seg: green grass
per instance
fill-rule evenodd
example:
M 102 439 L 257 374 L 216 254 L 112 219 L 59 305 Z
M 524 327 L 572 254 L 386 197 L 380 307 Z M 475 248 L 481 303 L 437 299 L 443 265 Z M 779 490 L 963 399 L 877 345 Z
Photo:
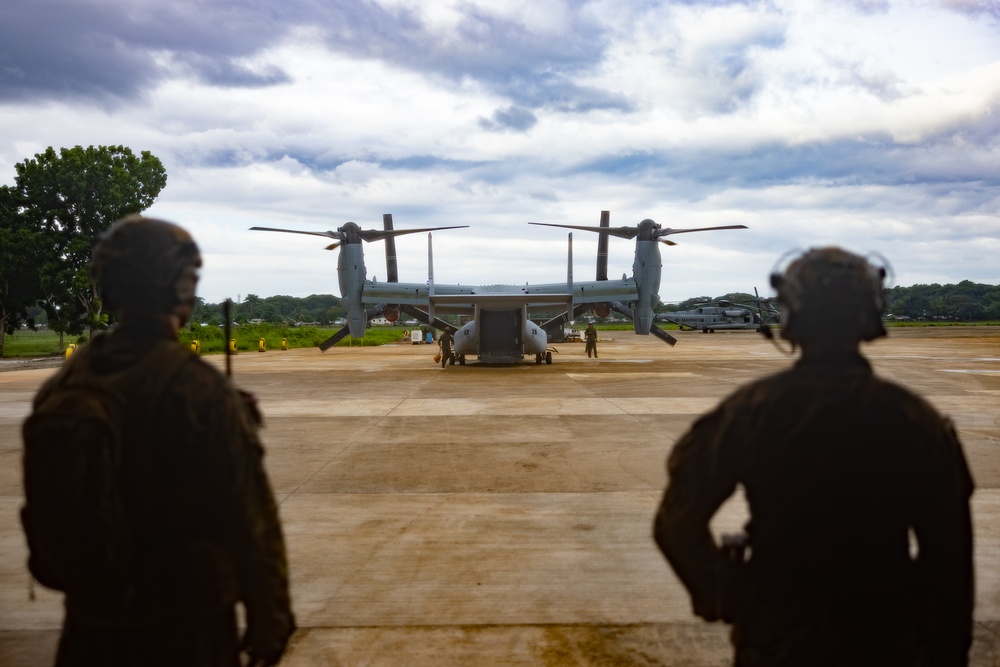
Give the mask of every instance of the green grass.
M 340 328 L 288 327 L 278 325 L 260 324 L 233 327 L 230 332 L 231 339 L 236 341 L 236 351 L 256 351 L 260 349 L 262 338 L 265 350 L 280 350 L 284 345 L 289 349 L 316 347 Z M 195 324 L 188 330 L 182 331 L 179 337 L 180 342 L 187 346 L 198 340 L 201 354 L 221 353 L 225 351 L 225 332 L 217 326 L 202 326 Z M 353 339 L 348 336 L 339 342 L 336 346 L 375 346 L 395 342 L 402 339 L 404 328 L 368 328 L 363 339 Z
M 262 324 L 234 327 L 231 333 L 236 342 L 236 351 L 257 351 L 262 337 L 266 350 L 281 350 L 283 338 L 288 349 L 316 347 L 339 329 L 337 328 L 299 327 L 294 328 L 275 325 Z M 22 330 L 4 337 L 4 358 L 57 356 L 64 353 L 64 348 L 60 350 L 58 334 L 47 330 L 39 331 Z M 199 340 L 201 354 L 223 353 L 225 349 L 223 329 L 195 324 L 181 332 L 178 340 L 187 347 L 195 340 Z M 345 338 L 337 343 L 337 347 L 364 346 L 375 346 L 397 342 L 401 340 L 406 327 L 368 328 L 363 339 Z M 894 321 L 885 323 L 887 327 L 939 327 L 1000 325 L 998 321 L 969 322 Z M 630 331 L 634 326 L 630 323 L 595 324 L 598 331 Z M 86 343 L 87 336 L 75 337 L 66 335 L 64 339 L 64 345 Z M 677 324 L 657 323 L 660 328 L 677 330 Z
M 47 330 L 34 331 L 28 330 L 21 330 L 13 334 L 5 334 L 3 356 L 7 358 L 22 357 L 40 357 L 60 355 L 64 350 L 60 349 L 58 333 Z M 73 343 L 78 343 L 78 338 L 71 336 L 64 336 L 64 346 Z
M 987 326 L 995 326 L 1000 325 L 999 321 L 971 321 L 967 322 L 961 321 L 888 321 L 884 323 L 887 328 L 892 328 L 897 327 L 901 328 L 912 327 L 946 327 Z
M 230 335 L 236 342 L 237 351 L 257 351 L 263 338 L 266 350 L 281 350 L 283 339 L 288 349 L 316 347 L 340 328 L 300 327 L 296 328 L 262 324 L 233 327 Z M 22 330 L 4 337 L 4 358 L 57 356 L 64 353 L 65 347 L 72 343 L 80 344 L 87 341 L 87 337 L 64 336 L 64 348 L 60 349 L 58 334 L 47 330 L 41 331 Z M 194 324 L 190 329 L 185 328 L 178 337 L 182 345 L 190 346 L 194 340 L 198 340 L 201 354 L 223 353 L 225 349 L 224 332 L 221 328 Z M 363 339 L 344 338 L 336 346 L 376 346 L 400 341 L 407 328 L 402 327 L 392 328 L 368 328 Z

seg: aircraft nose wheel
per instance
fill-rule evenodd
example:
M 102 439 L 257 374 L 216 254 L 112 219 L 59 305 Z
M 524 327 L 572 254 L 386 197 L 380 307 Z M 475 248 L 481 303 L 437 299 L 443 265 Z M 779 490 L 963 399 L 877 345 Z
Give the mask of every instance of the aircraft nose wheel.
M 545 356 L 545 360 L 546 364 L 551 365 L 552 363 L 552 353 L 550 352 L 546 352 Z
M 542 362 L 542 355 L 540 354 L 536 354 L 536 359 L 535 361 L 536 365 L 540 365 Z

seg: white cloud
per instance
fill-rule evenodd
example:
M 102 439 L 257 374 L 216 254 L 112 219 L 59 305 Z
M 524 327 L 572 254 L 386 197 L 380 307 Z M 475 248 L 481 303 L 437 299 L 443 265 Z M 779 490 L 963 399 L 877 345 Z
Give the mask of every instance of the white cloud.
M 289 1 L 265 32 L 260 16 L 239 16 L 246 30 L 223 33 L 217 43 L 174 26 L 190 26 L 190 17 L 167 11 L 159 41 L 134 58 L 136 94 L 94 104 L 38 88 L 31 99 L 0 97 L 0 183 L 13 181 L 13 165 L 50 146 L 121 144 L 155 153 L 167 167 L 169 183 L 151 212 L 192 227 L 207 256 L 201 292 L 210 301 L 245 293 L 302 295 L 336 291 L 335 253 L 325 252 L 323 238 L 248 232 L 250 225 L 327 230 L 351 220 L 368 227 L 380 227 L 382 213 L 393 213 L 397 228 L 468 224 L 471 228 L 434 233 L 436 278 L 456 282 L 559 282 L 565 279 L 566 232 L 527 226 L 527 221 L 595 225 L 602 210 L 612 210 L 612 225 L 635 224 L 647 216 L 671 228 L 746 223 L 750 231 L 682 235 L 677 248 L 664 248 L 664 299 L 762 287 L 775 260 L 789 248 L 836 242 L 858 251 L 880 250 L 897 266 L 898 282 L 1000 281 L 996 262 L 981 251 L 1000 236 L 1000 28 L 980 2 L 791 2 L 729 4 L 512 1 L 501 3 L 385 0 L 331 15 L 331 9 Z M 426 275 L 426 236 L 416 235 L 398 241 L 401 278 L 422 282 Z M 574 234 L 575 275 L 592 275 L 596 237 Z M 631 273 L 631 244 L 616 239 L 611 248 L 611 274 Z M 370 244 L 369 274 L 384 276 L 381 244 Z M 152 19 L 132 6 L 128 25 L 146 28 Z

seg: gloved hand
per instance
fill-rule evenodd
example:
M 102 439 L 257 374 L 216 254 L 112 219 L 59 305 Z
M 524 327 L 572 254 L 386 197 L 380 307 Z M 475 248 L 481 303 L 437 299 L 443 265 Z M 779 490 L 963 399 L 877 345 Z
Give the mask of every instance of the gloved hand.
M 242 642 L 241 648 L 243 652 L 247 653 L 249 660 L 248 667 L 271 667 L 279 662 L 295 629 L 294 618 L 289 614 L 278 615 L 274 614 L 265 622 L 248 622 L 248 626 Z

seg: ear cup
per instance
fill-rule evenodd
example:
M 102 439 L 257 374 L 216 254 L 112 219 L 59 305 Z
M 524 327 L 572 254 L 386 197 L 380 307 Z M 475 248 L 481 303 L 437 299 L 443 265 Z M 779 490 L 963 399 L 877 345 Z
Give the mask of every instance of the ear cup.
M 886 275 L 886 267 L 873 265 L 865 258 L 834 246 L 808 250 L 789 263 L 784 273 L 772 273 L 770 281 L 783 308 L 782 337 L 797 344 L 807 341 L 844 337 L 865 341 L 886 335 L 880 316 L 885 303 L 883 282 Z

